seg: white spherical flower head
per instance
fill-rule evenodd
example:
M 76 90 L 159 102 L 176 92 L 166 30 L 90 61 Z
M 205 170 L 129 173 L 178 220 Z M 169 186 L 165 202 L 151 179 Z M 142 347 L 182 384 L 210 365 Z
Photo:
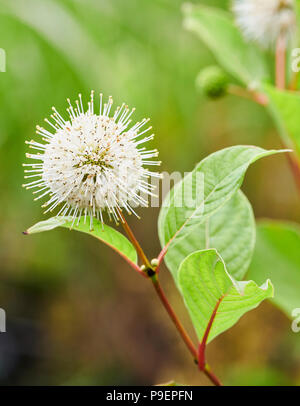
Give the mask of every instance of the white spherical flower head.
M 57 206 L 62 205 L 57 215 L 72 216 L 72 224 L 83 216 L 89 218 L 91 229 L 94 216 L 103 223 L 103 213 L 105 212 L 117 222 L 123 218 L 122 210 L 136 214 L 132 207 L 137 205 L 147 206 L 146 195 L 153 195 L 154 186 L 149 183 L 150 176 L 160 177 L 160 174 L 149 171 L 143 165 L 157 165 L 161 163 L 150 159 L 158 155 L 157 150 L 147 150 L 142 145 L 153 138 L 153 135 L 141 137 L 153 127 L 142 129 L 150 119 L 145 119 L 128 128 L 131 122 L 130 118 L 135 109 L 130 110 L 124 104 L 116 109 L 111 117 L 110 113 L 113 102 L 111 96 L 106 104 L 102 105 L 102 94 L 100 94 L 100 105 L 99 114 L 94 113 L 94 92 L 85 112 L 80 94 L 74 109 L 68 98 L 69 107 L 67 110 L 70 117 L 65 121 L 61 115 L 53 107 L 52 122 L 45 120 L 52 128 L 52 132 L 38 126 L 37 133 L 43 137 L 44 144 L 34 141 L 26 142 L 38 153 L 25 155 L 29 158 L 40 161 L 39 163 L 23 164 L 32 168 L 24 171 L 31 174 L 25 178 L 39 178 L 24 185 L 27 189 L 35 189 L 34 193 L 40 193 L 36 200 L 46 196 L 50 197 L 43 207 L 47 207 L 46 212 L 53 211 Z
M 266 48 L 274 45 L 275 42 L 279 39 L 283 39 L 288 42 L 296 32 L 296 17 L 294 0 L 233 0 L 233 4 L 232 8 L 236 18 L 236 22 L 243 32 L 246 38 L 256 41 Z

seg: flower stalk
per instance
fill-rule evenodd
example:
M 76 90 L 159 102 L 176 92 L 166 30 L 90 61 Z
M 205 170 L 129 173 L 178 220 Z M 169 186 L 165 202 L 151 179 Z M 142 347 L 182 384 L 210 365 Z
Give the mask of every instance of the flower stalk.
M 232 84 L 228 86 L 227 91 L 229 94 L 244 98 L 250 100 L 251 100 L 263 106 L 265 106 L 268 104 L 268 100 L 266 96 L 263 94 L 252 90 L 246 89 L 236 85 Z
M 128 237 L 136 249 L 138 254 L 144 265 L 144 270 L 142 266 L 139 273 L 141 273 L 150 280 L 155 291 L 162 304 L 176 328 L 192 356 L 197 365 L 199 362 L 198 357 L 199 357 L 197 349 L 175 312 L 168 300 L 166 295 L 160 284 L 158 277 L 158 268 L 160 267 L 167 250 L 167 248 L 163 249 L 158 259 L 156 266 L 153 266 L 147 257 L 122 213 L 120 215 L 122 225 Z M 206 362 L 203 368 L 199 368 L 210 380 L 215 386 L 222 386 L 221 382 L 212 371 L 209 365 Z M 208 327 L 208 332 L 210 330 L 214 317 Z
M 276 74 L 275 82 L 277 88 L 282 90 L 285 89 L 286 85 L 286 42 L 284 37 L 280 36 L 279 36 L 276 43 L 276 53 L 275 57 L 276 61 L 276 66 L 275 70 Z
M 183 326 L 169 302 L 160 284 L 156 273 L 151 279 L 154 288 L 160 300 L 174 324 L 180 335 L 193 357 L 195 363 L 198 364 L 198 352 L 194 344 Z M 205 365 L 200 369 L 210 380 L 214 385 L 218 386 L 222 386 L 221 382 L 212 371 L 209 365 L 206 362 Z
M 190 352 L 195 360 L 197 360 L 197 350 L 191 339 L 184 328 L 182 324 L 176 315 L 175 311 L 174 311 L 169 302 L 159 282 L 157 274 L 155 274 L 151 279 L 152 284 L 159 298 L 178 331 Z
M 138 254 L 138 255 L 145 266 L 147 268 L 152 268 L 150 262 L 136 238 L 134 234 L 121 211 L 120 212 L 119 214 L 123 228 L 136 250 Z
M 198 365 L 200 370 L 205 370 L 206 366 L 206 362 L 205 355 L 207 342 L 210 331 L 217 313 L 217 311 L 224 296 L 222 296 L 217 302 L 215 307 L 211 316 L 208 324 L 201 342 L 199 345 L 198 350 Z

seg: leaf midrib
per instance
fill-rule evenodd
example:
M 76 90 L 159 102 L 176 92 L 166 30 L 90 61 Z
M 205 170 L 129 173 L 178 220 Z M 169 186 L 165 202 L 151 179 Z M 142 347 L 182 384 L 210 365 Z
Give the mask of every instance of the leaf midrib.
M 171 245 L 170 244 L 175 237 L 180 233 L 185 226 L 188 221 L 193 217 L 196 212 L 201 207 L 197 207 L 193 212 L 191 216 L 187 218 L 183 224 L 182 225 L 169 240 L 165 245 L 167 244 Z M 216 188 L 227 178 L 230 176 L 228 175 L 227 175 L 219 181 L 213 188 L 211 191 L 203 201 L 201 204 L 205 205 L 209 197 L 214 193 Z M 207 217 L 209 217 L 215 212 L 221 208 L 229 199 L 232 195 L 235 192 L 233 191 L 229 193 L 227 197 L 220 206 L 211 212 L 209 216 L 207 214 Z M 238 167 L 233 171 L 231 173 L 235 172 L 238 169 L 247 164 L 243 164 Z M 170 202 L 170 203 L 174 201 L 174 196 Z M 166 215 L 166 218 L 168 215 L 169 209 Z M 251 162 L 252 161 L 247 165 L 249 166 Z M 205 219 L 205 215 L 204 217 L 203 221 Z M 199 223 L 202 224 L 202 223 L 203 222 Z

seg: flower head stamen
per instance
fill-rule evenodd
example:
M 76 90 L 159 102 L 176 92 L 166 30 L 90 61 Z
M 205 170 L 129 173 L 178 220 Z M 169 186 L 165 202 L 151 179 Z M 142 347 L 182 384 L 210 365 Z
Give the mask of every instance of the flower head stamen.
M 247 39 L 256 41 L 264 47 L 268 47 L 273 46 L 280 36 L 286 41 L 292 40 L 296 30 L 296 17 L 294 0 L 233 0 L 233 4 L 232 8 L 236 18 L 236 22 L 243 32 Z
M 51 212 L 61 205 L 58 215 L 67 216 L 72 216 L 73 224 L 83 216 L 85 220 L 89 217 L 92 229 L 94 216 L 103 223 L 103 213 L 107 211 L 109 218 L 118 222 L 121 217 L 120 213 L 124 209 L 128 214 L 135 213 L 132 207 L 138 205 L 147 206 L 147 199 L 143 196 L 152 195 L 153 187 L 149 182 L 149 176 L 161 176 L 143 167 L 161 163 L 150 159 L 158 156 L 157 150 L 147 150 L 141 145 L 152 139 L 153 135 L 141 137 L 151 130 L 152 126 L 143 129 L 150 119 L 144 119 L 129 128 L 131 117 L 136 109 L 129 109 L 127 105 L 123 104 L 110 116 L 113 100 L 111 95 L 107 102 L 103 104 L 103 95 L 98 96 L 100 100 L 99 115 L 94 112 L 94 92 L 92 91 L 87 111 L 84 111 L 81 93 L 73 108 L 71 101 L 67 98 L 69 119 L 65 120 L 53 106 L 51 120 L 45 119 L 46 123 L 52 128 L 52 132 L 38 126 L 36 133 L 41 136 L 44 143 L 37 142 L 33 140 L 26 142 L 35 152 L 26 154 L 27 157 L 40 162 L 23 165 L 32 169 L 25 169 L 26 174 L 25 178 L 36 178 L 23 186 L 29 189 L 36 189 L 33 193 L 38 195 L 35 200 L 48 196 L 48 201 L 42 206 L 46 208 L 45 213 Z

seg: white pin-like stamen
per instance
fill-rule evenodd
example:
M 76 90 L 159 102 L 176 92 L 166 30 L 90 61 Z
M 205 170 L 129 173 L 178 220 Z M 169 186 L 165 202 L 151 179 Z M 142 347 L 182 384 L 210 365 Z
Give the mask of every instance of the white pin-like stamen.
M 46 208 L 45 213 L 53 211 L 58 205 L 63 204 L 57 215 L 72 216 L 71 222 L 72 226 L 78 224 L 82 215 L 85 223 L 90 216 L 89 225 L 93 228 L 93 216 L 103 222 L 103 212 L 107 212 L 109 217 L 117 223 L 121 217 L 121 210 L 125 209 L 127 213 L 137 215 L 131 206 L 133 204 L 147 206 L 148 201 L 139 194 L 153 196 L 152 192 L 155 187 L 149 183 L 149 176 L 160 177 L 160 174 L 145 169 L 142 165 L 160 165 L 158 161 L 148 160 L 159 155 L 156 149 L 148 150 L 144 147 L 138 148 L 138 145 L 153 139 L 153 135 L 139 139 L 141 135 L 149 131 L 151 127 L 139 132 L 150 119 L 145 119 L 126 130 L 130 123 L 130 118 L 136 109 L 130 109 L 124 103 L 109 117 L 113 102 L 112 97 L 103 105 L 103 97 L 100 93 L 100 100 L 99 115 L 94 113 L 94 91 L 92 91 L 87 111 L 84 110 L 81 93 L 74 109 L 69 99 L 67 99 L 69 117 L 66 121 L 53 106 L 52 121 L 44 120 L 55 130 L 51 132 L 39 126 L 36 131 L 42 138 L 45 144 L 33 141 L 28 141 L 29 147 L 43 152 L 34 154 L 25 154 L 28 158 L 40 161 L 40 163 L 23 164 L 30 167 L 24 171 L 29 174 L 24 178 L 39 177 L 41 178 L 24 185 L 27 189 L 36 189 L 33 193 L 38 195 L 35 200 L 48 195 L 48 201 L 42 205 Z

